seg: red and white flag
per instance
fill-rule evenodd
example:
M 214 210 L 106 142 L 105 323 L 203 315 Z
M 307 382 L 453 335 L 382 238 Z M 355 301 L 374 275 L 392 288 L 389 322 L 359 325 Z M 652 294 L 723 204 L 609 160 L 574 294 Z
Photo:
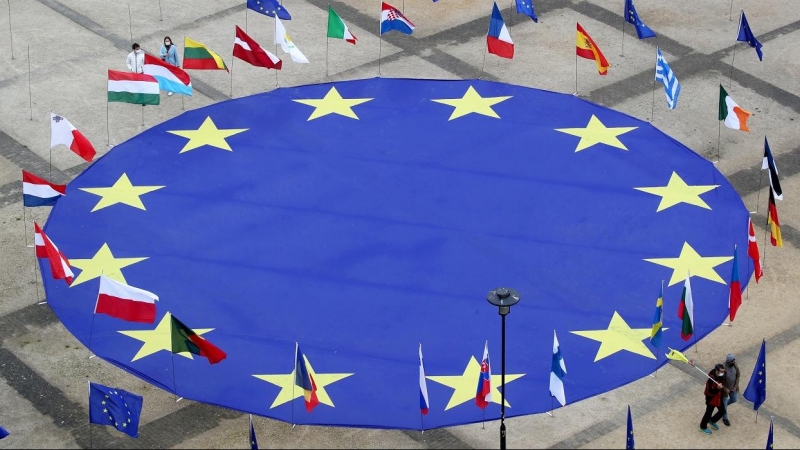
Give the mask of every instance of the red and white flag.
M 749 257 L 753 260 L 754 265 L 754 269 L 755 278 L 757 283 L 763 274 L 760 260 L 760 256 L 753 225 L 751 220 L 749 220 L 749 234 L 748 253 Z
M 268 51 L 264 50 L 261 46 L 237 26 L 233 50 L 233 56 L 243 60 L 257 67 L 264 67 L 279 70 L 282 68 L 282 61 L 276 56 Z
M 98 296 L 94 312 L 107 315 L 132 322 L 154 323 L 156 315 L 155 301 L 159 300 L 158 296 L 151 292 L 136 288 L 101 275 Z
M 72 282 L 74 275 L 68 260 L 64 255 L 42 230 L 36 222 L 34 222 L 35 228 L 34 242 L 35 244 L 35 251 L 37 258 L 47 258 L 50 263 L 52 275 L 54 279 L 65 279 L 68 285 Z
M 65 145 L 82 158 L 88 162 L 92 161 L 96 154 L 96 151 L 86 137 L 81 133 L 65 118 L 51 112 L 51 148 L 61 144 Z

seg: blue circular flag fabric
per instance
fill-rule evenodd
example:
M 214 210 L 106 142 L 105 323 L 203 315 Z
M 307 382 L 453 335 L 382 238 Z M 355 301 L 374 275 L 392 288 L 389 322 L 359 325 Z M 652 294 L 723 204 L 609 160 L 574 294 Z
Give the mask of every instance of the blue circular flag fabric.
M 448 81 L 376 78 L 278 89 L 185 112 L 119 145 L 71 182 L 46 223 L 45 233 L 70 260 L 75 276 L 71 286 L 50 276 L 48 259 L 40 260 L 48 302 L 69 331 L 98 356 L 147 382 L 183 397 L 293 423 L 411 429 L 450 426 L 500 417 L 501 318 L 486 293 L 503 286 L 517 290 L 522 297 L 506 317 L 506 417 L 550 411 L 555 331 L 566 371 L 557 370 L 567 404 L 605 392 L 654 372 L 670 348 L 683 350 L 720 325 L 728 314 L 729 282 L 735 274 L 745 287 L 753 270 L 746 252 L 749 214 L 738 194 L 714 165 L 646 122 L 570 95 L 481 80 Z M 661 343 L 650 341 L 663 284 Z M 689 306 L 679 319 L 681 299 Z M 424 355 L 424 377 L 420 373 L 420 355 Z

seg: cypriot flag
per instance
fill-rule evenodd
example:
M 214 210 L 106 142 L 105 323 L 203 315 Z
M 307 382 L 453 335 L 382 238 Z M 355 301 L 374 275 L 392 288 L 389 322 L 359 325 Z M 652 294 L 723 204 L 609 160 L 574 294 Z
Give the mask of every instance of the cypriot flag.
M 280 44 L 280 45 L 284 52 L 290 54 L 292 61 L 299 63 L 309 63 L 308 59 L 303 54 L 296 46 L 288 35 L 285 28 L 277 17 L 275 17 L 275 44 Z

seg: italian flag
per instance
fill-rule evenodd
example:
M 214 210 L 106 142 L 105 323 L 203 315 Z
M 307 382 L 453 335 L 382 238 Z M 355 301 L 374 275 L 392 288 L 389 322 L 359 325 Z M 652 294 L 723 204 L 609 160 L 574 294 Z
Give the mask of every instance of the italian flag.
M 148 105 L 160 105 L 160 95 L 159 84 L 155 77 L 151 75 L 108 70 L 108 102 L 121 102 Z
M 724 121 L 725 126 L 729 128 L 748 132 L 750 131 L 747 125 L 747 121 L 751 113 L 742 109 L 727 93 L 720 83 L 719 121 Z
M 678 316 L 682 321 L 681 334 L 681 338 L 686 341 L 690 339 L 693 333 L 694 328 L 693 307 L 693 302 L 690 283 L 690 276 L 687 274 L 679 306 Z
M 173 315 L 170 314 L 171 326 L 171 352 L 176 353 L 187 352 L 202 356 L 207 358 L 211 364 L 218 363 L 227 357 L 226 353 L 200 336 L 193 330 L 186 326 Z
M 352 44 L 356 44 L 357 38 L 350 32 L 348 28 L 333 8 L 329 6 L 328 28 L 327 37 L 332 38 L 343 39 Z

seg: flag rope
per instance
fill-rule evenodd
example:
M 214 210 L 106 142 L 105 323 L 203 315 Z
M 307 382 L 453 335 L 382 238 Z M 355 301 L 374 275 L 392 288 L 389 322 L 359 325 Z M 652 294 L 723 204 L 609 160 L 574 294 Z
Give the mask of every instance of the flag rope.
M 737 44 L 738 44 L 738 40 L 734 42 L 733 52 L 731 66 L 729 80 L 729 87 L 732 88 L 732 77 L 734 66 L 735 57 Z M 739 24 L 737 28 L 737 33 L 741 26 L 743 13 L 743 9 L 740 15 L 740 17 Z
M 30 118 L 31 122 L 33 119 L 32 101 L 31 78 L 31 73 L 30 50 L 30 44 L 27 47 L 27 52 L 28 74 L 28 78 L 29 96 Z

